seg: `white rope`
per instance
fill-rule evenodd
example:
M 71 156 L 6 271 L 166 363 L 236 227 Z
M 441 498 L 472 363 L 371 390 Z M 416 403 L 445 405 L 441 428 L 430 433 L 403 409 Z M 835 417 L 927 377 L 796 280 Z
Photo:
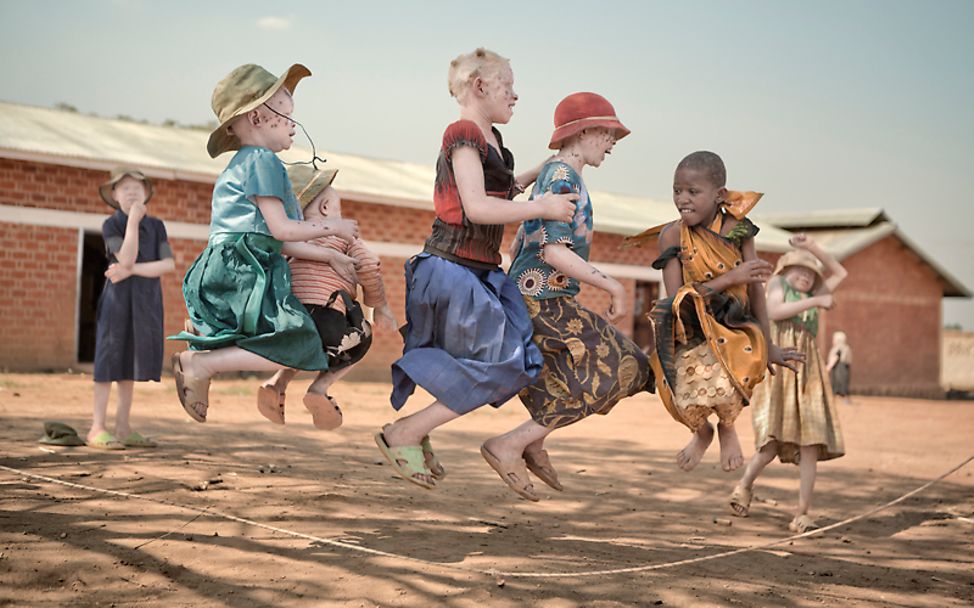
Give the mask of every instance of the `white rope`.
M 28 478 L 82 490 L 130 499 L 143 500 L 196 512 L 202 515 L 207 515 L 256 527 L 313 542 L 366 554 L 452 570 L 498 577 L 517 578 L 564 578 L 636 573 L 666 569 L 723 558 L 766 549 L 804 538 L 815 536 L 861 520 L 893 506 L 923 491 L 961 469 L 974 460 L 974 454 L 936 478 L 896 498 L 862 513 L 814 530 L 761 544 L 714 554 L 663 563 L 622 568 L 568 572 L 514 572 L 482 569 L 455 564 L 429 561 L 405 555 L 397 554 L 290 530 L 216 511 L 209 507 L 202 508 L 153 497 L 115 490 L 104 489 L 80 484 L 0 465 L 0 469 Z

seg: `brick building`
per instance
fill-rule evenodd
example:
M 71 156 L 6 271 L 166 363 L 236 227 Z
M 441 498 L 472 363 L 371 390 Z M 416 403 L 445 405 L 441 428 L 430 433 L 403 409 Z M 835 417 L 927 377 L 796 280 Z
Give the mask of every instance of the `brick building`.
M 98 197 L 97 188 L 115 165 L 139 166 L 153 181 L 156 190 L 148 211 L 166 222 L 178 272 L 163 278 L 166 333 L 171 334 L 180 330 L 186 314 L 179 285 L 183 274 L 207 241 L 212 184 L 229 157 L 211 160 L 205 152 L 206 131 L 155 126 L 0 102 L 0 266 L 3 270 L 0 292 L 0 369 L 19 370 L 63 369 L 83 365 L 93 357 L 94 311 L 103 280 L 105 264 L 100 229 L 110 210 Z M 329 166 L 340 170 L 335 186 L 343 198 L 343 214 L 359 221 L 362 236 L 383 261 L 383 274 L 393 312 L 402 320 L 404 291 L 402 264 L 420 250 L 433 220 L 432 194 L 434 167 L 341 154 L 326 154 Z M 639 342 L 645 340 L 646 328 L 642 315 L 661 292 L 660 273 L 649 266 L 657 253 L 655 248 L 618 250 L 623 237 L 676 217 L 672 203 L 593 191 L 596 230 L 591 261 L 623 282 L 632 298 L 629 316 L 619 325 Z M 937 322 L 935 336 L 939 336 L 940 295 L 956 295 L 936 288 L 939 283 L 929 264 L 903 253 L 901 262 L 915 269 L 919 306 Z M 379 333 L 370 354 L 356 369 L 353 378 L 382 380 L 389 378 L 389 364 L 402 352 L 399 337 Z M 857 376 L 895 385 L 903 370 L 877 359 L 875 375 L 866 376 L 865 338 L 851 331 L 857 351 Z M 762 255 L 772 260 L 787 249 L 788 232 L 761 221 L 762 230 L 756 242 Z M 581 301 L 601 311 L 608 303 L 607 296 L 586 286 Z M 285 160 L 305 160 L 309 153 L 294 149 L 284 155 Z M 848 314 L 860 309 L 869 316 L 868 302 L 855 301 Z M 167 354 L 183 346 L 179 343 L 166 343 Z M 939 371 L 939 355 L 927 364 Z M 512 225 L 507 231 L 508 242 L 515 232 Z M 903 349 L 904 357 L 913 349 L 908 343 Z
M 762 216 L 763 220 L 785 230 L 808 233 L 833 254 L 848 269 L 849 275 L 835 295 L 837 305 L 824 316 L 820 329 L 820 347 L 829 348 L 832 332 L 840 330 L 847 334 L 854 354 L 851 390 L 862 393 L 931 396 L 942 395 L 942 317 L 941 298 L 946 297 L 971 297 L 970 291 L 909 239 L 897 225 L 880 209 L 846 209 Z

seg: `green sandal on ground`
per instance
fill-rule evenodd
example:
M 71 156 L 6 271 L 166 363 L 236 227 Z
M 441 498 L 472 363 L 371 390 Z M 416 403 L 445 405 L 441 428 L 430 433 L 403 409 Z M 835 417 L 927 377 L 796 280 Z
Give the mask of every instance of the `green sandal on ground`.
M 436 485 L 416 476 L 423 475 L 432 478 L 432 473 L 426 466 L 422 448 L 420 445 L 410 445 L 393 447 L 389 446 L 382 432 L 374 434 L 374 439 L 381 452 L 396 472 L 404 479 L 426 489 L 433 489 Z
M 819 527 L 814 520 L 806 514 L 798 515 L 790 522 L 788 527 L 790 531 L 801 534 L 818 529 Z
M 134 431 L 121 440 L 122 446 L 133 448 L 153 448 L 157 447 L 157 443 L 154 441 L 141 435 L 140 433 Z
M 112 434 L 107 431 L 103 431 L 85 444 L 89 447 L 97 449 L 116 451 L 125 449 L 125 446 L 115 438 Z

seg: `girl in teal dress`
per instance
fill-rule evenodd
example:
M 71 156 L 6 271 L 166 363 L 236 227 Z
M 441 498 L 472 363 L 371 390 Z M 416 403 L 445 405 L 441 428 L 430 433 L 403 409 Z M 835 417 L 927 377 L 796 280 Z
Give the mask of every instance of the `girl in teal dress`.
M 180 402 L 188 414 L 199 423 L 206 420 L 210 378 L 221 371 L 276 371 L 285 367 L 319 372 L 328 368 L 327 358 L 312 318 L 291 292 L 290 272 L 282 254 L 346 265 L 352 261 L 336 251 L 311 246 L 304 241 L 331 234 L 349 240 L 358 236 L 357 224 L 350 220 L 304 221 L 284 166 L 275 154 L 290 147 L 296 123 L 290 118 L 294 106 L 291 95 L 298 81 L 311 74 L 303 65 L 295 64 L 279 79 L 258 65 L 248 64 L 235 69 L 215 87 L 212 106 L 222 124 L 209 136 L 208 151 L 213 158 L 228 150 L 238 150 L 214 185 L 209 243 L 188 271 L 182 284 L 185 301 L 193 329 L 170 338 L 189 341 L 190 349 L 172 356 L 172 365 Z

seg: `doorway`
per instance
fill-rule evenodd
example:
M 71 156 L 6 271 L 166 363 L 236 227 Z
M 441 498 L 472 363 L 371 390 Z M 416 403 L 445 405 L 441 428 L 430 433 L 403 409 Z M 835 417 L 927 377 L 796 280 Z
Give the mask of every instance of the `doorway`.
M 94 362 L 97 306 L 105 283 L 104 273 L 108 266 L 102 234 L 94 232 L 84 232 L 82 236 L 80 279 L 79 283 L 78 336 L 77 362 L 81 363 L 86 362 Z
M 660 283 L 653 281 L 637 281 L 635 285 L 634 309 L 634 318 L 633 341 L 645 352 L 650 352 L 655 349 L 653 327 L 648 316 L 659 297 L 660 291 Z

